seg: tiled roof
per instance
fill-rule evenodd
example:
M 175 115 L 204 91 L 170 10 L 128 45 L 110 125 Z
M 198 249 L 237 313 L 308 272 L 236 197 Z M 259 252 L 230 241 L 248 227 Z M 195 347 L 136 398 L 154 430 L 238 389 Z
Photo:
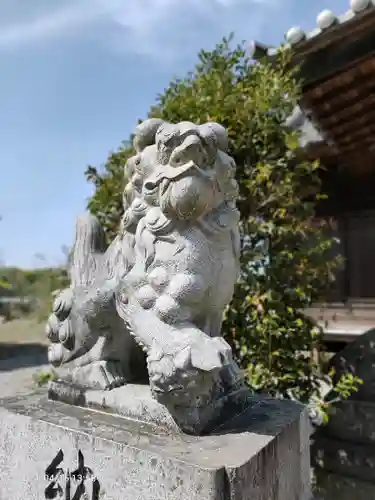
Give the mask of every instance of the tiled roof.
M 349 9 L 344 15 L 338 16 L 332 11 L 327 9 L 322 11 L 318 14 L 316 19 L 317 27 L 310 32 L 306 32 L 297 26 L 293 26 L 286 32 L 285 36 L 286 44 L 294 48 L 297 46 L 303 46 L 307 43 L 314 41 L 314 45 L 318 41 L 317 37 L 324 33 L 328 34 L 333 33 L 339 28 L 348 23 L 348 28 L 351 22 L 364 15 L 370 10 L 375 11 L 375 0 L 349 0 Z M 250 41 L 249 51 L 254 59 L 259 59 L 266 56 L 274 56 L 278 50 L 274 47 L 270 47 L 256 41 Z
M 308 33 L 297 27 L 290 28 L 285 36 L 287 45 L 293 48 L 293 62 L 299 66 L 303 81 L 303 98 L 285 124 L 291 129 L 300 131 L 301 147 L 311 146 L 314 150 L 322 144 L 328 146 L 323 154 L 341 154 L 346 160 L 360 150 L 364 155 L 373 143 L 375 130 L 374 113 L 375 94 L 373 90 L 375 83 L 375 49 L 373 41 L 373 34 L 375 30 L 375 0 L 348 0 L 350 9 L 347 13 L 339 17 L 329 10 L 321 11 L 317 17 L 317 28 Z M 271 60 L 278 50 L 257 42 L 252 42 L 250 48 L 253 59 L 258 60 L 268 56 Z
M 304 32 L 300 27 L 293 27 L 289 29 L 285 36 L 286 41 L 289 45 L 294 46 L 303 41 L 311 39 L 319 35 L 327 30 L 332 29 L 336 26 L 350 21 L 368 9 L 375 9 L 375 0 L 350 0 L 350 10 L 342 16 L 338 17 L 330 10 L 324 10 L 318 14 L 316 21 L 318 27 L 309 33 Z

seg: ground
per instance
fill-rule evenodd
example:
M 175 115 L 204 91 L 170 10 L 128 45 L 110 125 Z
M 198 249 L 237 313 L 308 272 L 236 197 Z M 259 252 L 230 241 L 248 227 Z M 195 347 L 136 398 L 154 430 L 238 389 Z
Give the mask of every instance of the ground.
M 36 388 L 36 381 L 39 373 L 44 373 L 48 370 L 47 357 L 47 348 L 48 342 L 44 333 L 44 325 L 34 320 L 26 319 L 22 319 L 0 324 L 0 373 L 1 397 L 11 396 L 30 391 L 30 389 Z
M 10 344 L 11 343 L 17 344 L 34 343 L 45 345 L 49 342 L 44 333 L 44 324 L 40 323 L 33 319 L 18 319 L 0 324 L 0 346 L 4 343 Z

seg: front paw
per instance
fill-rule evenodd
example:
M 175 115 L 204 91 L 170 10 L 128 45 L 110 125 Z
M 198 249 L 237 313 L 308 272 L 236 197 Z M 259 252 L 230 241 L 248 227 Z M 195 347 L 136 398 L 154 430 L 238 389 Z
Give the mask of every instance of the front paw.
M 71 319 L 68 317 L 62 322 L 54 312 L 49 317 L 47 321 L 45 332 L 50 341 L 54 344 L 59 343 L 66 349 L 70 351 L 74 349 L 75 342 L 75 338 L 74 331 Z
M 90 380 L 86 380 L 91 387 L 103 390 L 109 390 L 124 385 L 126 382 L 124 371 L 119 361 L 107 360 L 103 360 L 101 361 L 97 361 L 92 363 L 86 367 L 89 371 L 88 376 Z
M 60 293 L 55 300 L 53 304 L 52 310 L 55 315 L 59 321 L 64 321 L 68 317 L 73 306 L 74 299 L 73 292 L 72 288 L 67 288 Z

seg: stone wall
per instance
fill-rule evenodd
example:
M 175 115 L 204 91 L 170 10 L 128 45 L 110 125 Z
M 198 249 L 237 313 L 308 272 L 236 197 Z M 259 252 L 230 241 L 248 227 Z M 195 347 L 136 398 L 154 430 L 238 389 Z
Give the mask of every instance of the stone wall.
M 316 472 L 317 482 L 325 500 L 337 499 L 340 495 L 340 500 L 352 499 L 359 500 L 367 500 L 375 498 L 375 330 L 370 330 L 363 335 L 332 358 L 331 365 L 335 368 L 337 378 L 342 373 L 348 371 L 361 378 L 363 383 L 358 392 L 354 393 L 348 400 L 335 404 L 334 411 L 330 418 L 328 425 L 321 429 L 313 436 L 312 451 L 312 462 Z

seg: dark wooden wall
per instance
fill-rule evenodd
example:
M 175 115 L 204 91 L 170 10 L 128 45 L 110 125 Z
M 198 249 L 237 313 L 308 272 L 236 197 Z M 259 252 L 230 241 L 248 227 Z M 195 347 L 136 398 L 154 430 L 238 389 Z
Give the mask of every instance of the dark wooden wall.
M 332 294 L 331 300 L 336 300 L 345 301 L 349 299 L 366 299 L 375 298 L 375 210 L 367 210 L 350 213 L 340 214 L 337 226 L 337 235 L 341 242 L 338 250 L 345 260 L 345 265 L 344 270 L 338 273 L 335 290 Z
M 335 249 L 344 257 L 345 263 L 344 270 L 338 273 L 335 287 L 329 299 L 331 301 L 342 301 L 362 299 L 375 299 L 375 174 L 370 173 L 364 176 L 358 176 L 337 169 L 329 171 L 323 179 L 323 190 L 328 193 L 328 200 L 317 208 L 317 216 L 331 217 L 335 222 L 332 234 L 340 239 L 340 243 Z

